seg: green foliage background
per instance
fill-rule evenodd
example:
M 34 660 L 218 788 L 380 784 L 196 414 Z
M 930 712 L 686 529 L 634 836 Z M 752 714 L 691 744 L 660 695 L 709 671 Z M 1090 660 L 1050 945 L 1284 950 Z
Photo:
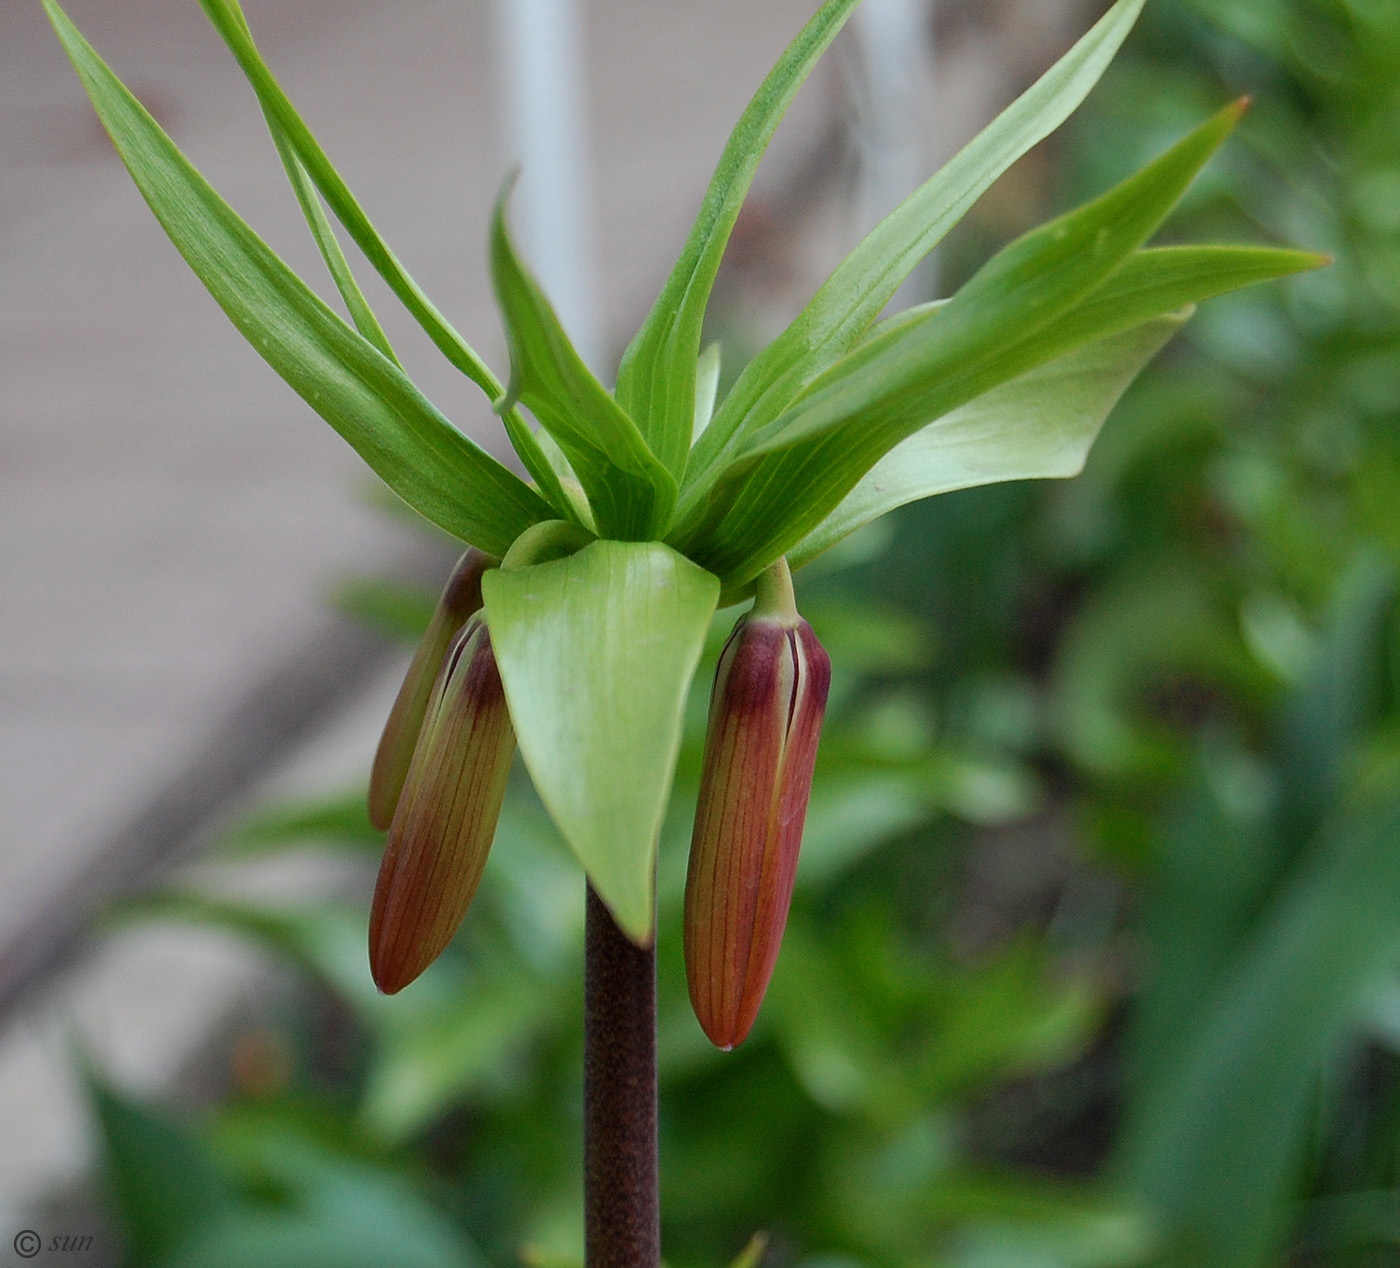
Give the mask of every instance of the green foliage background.
M 1256 106 L 1172 223 L 1181 236 L 1301 242 L 1336 255 L 1330 270 L 1209 302 L 1117 409 L 1080 478 L 955 492 L 903 510 L 887 537 L 868 531 L 797 577 L 803 609 L 832 654 L 836 676 L 792 917 L 779 966 L 753 1037 L 733 1055 L 711 1051 L 689 1012 L 680 957 L 679 906 L 709 671 L 725 628 L 715 627 L 684 737 L 676 800 L 660 849 L 663 1246 L 672 1268 L 725 1264 L 762 1228 L 770 1266 L 927 1265 L 931 1268 L 1242 1268 L 1269 1265 L 1387 1265 L 1400 1259 L 1400 680 L 1400 8 L 1390 0 L 1157 0 L 1054 153 L 1057 182 L 1033 210 L 993 198 L 948 243 L 943 262 L 953 283 L 1013 230 L 1118 181 L 1225 99 L 1250 92 Z M 406 1265 L 579 1262 L 582 877 L 522 778 L 513 787 L 481 892 L 456 946 L 415 987 L 391 1002 L 375 995 L 365 967 L 363 906 L 265 907 L 175 889 L 143 900 L 140 918 L 198 918 L 238 929 L 298 968 L 305 985 L 273 1018 L 267 1079 L 246 1074 L 208 1117 L 188 1123 L 94 1082 L 114 1201 L 135 1264 Z M 229 841 L 231 855 L 314 846 L 377 856 L 356 792 L 342 803 L 272 810 Z M 356 590 L 353 606 L 412 629 L 424 599 L 384 586 Z

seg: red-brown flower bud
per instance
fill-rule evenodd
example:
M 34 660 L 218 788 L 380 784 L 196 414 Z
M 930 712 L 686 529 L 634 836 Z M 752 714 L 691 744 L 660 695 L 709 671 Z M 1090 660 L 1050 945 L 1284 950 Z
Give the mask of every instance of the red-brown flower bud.
M 419 645 L 385 725 L 373 763 L 369 788 L 369 817 L 372 825 L 381 832 L 390 826 L 418 739 L 434 683 L 447 649 L 466 621 L 482 607 L 481 576 L 498 561 L 470 547 L 456 564 Z
M 830 678 L 830 660 L 810 627 L 792 608 L 785 566 L 781 578 L 788 602 L 767 612 L 762 587 L 755 611 L 739 621 L 721 656 L 711 701 L 702 778 L 687 879 L 684 930 L 687 977 L 692 1004 L 700 1024 L 713 1043 L 726 1050 L 743 1041 L 752 1026 L 775 965 L 793 890 L 799 849 Z
M 472 617 L 462 629 L 445 656 L 426 708 L 426 715 L 390 828 L 371 910 L 369 937 L 371 972 L 381 992 L 394 994 L 415 979 L 444 949 L 462 921 L 479 882 L 498 821 L 516 741 L 486 624 L 480 617 Z

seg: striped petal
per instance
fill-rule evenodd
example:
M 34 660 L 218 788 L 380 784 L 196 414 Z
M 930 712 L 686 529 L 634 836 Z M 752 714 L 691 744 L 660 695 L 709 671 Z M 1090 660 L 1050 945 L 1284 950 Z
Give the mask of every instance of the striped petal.
M 457 930 L 477 888 L 498 821 L 516 741 L 485 621 L 472 617 L 450 647 L 432 690 L 422 730 L 391 825 L 373 901 L 369 934 L 371 970 L 379 990 L 392 995 L 413 981 L 444 949 Z
M 456 564 L 417 649 L 388 718 L 375 755 L 369 784 L 369 817 L 372 825 L 382 832 L 390 826 L 419 736 L 434 682 L 448 648 L 467 620 L 482 607 L 481 576 L 499 561 L 470 547 Z
M 792 612 L 791 616 L 751 615 L 740 621 L 721 655 L 711 702 L 701 787 L 687 877 L 684 932 L 688 984 L 695 1013 L 707 1036 L 720 1048 L 730 1049 L 746 1037 L 755 1019 L 775 965 L 793 890 L 799 849 L 830 678 L 830 661 L 808 623 Z

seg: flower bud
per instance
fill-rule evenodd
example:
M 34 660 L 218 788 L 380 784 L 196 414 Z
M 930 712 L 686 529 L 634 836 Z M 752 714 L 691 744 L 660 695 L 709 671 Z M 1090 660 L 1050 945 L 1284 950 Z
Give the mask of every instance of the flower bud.
M 721 654 L 711 701 L 701 784 L 686 887 L 684 931 L 687 977 L 692 1005 L 703 1030 L 716 1046 L 728 1050 L 743 1040 L 753 1024 L 775 964 L 793 891 L 798 854 L 830 679 L 830 660 L 807 622 L 795 613 L 785 563 L 777 583 L 778 600 L 770 603 L 762 581 L 754 610 L 740 621 Z
M 410 983 L 442 952 L 460 925 L 479 882 L 500 813 L 516 741 L 485 620 L 472 617 L 448 649 L 426 707 L 426 715 L 390 828 L 372 905 L 369 933 L 371 972 L 379 990 L 391 995 Z
M 469 617 L 482 608 L 481 575 L 497 561 L 470 547 L 456 564 L 417 649 L 385 725 L 373 763 L 369 788 L 369 819 L 375 829 L 385 831 L 392 820 L 419 735 L 436 676 L 450 643 Z

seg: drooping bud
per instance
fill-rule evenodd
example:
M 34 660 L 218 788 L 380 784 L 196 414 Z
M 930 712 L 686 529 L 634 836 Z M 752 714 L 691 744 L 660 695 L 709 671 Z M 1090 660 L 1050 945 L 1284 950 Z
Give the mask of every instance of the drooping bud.
M 470 547 L 456 564 L 417 649 L 385 725 L 373 763 L 369 788 L 369 819 L 376 830 L 386 830 L 392 820 L 419 735 L 436 676 L 450 644 L 467 620 L 482 607 L 481 576 L 498 561 Z
M 743 1040 L 752 1026 L 773 971 L 787 917 L 830 678 L 830 660 L 807 622 L 796 613 L 786 564 L 782 561 L 761 578 L 754 607 L 738 624 L 721 654 L 711 701 L 700 792 L 687 876 L 684 929 L 687 976 L 692 1005 L 703 1030 L 716 1046 L 728 1050 Z
M 420 735 L 389 830 L 371 910 L 369 937 L 372 977 L 381 991 L 392 995 L 414 980 L 444 949 L 460 925 L 478 885 L 498 822 L 516 739 L 484 619 L 471 617 L 449 647 L 432 689 Z

